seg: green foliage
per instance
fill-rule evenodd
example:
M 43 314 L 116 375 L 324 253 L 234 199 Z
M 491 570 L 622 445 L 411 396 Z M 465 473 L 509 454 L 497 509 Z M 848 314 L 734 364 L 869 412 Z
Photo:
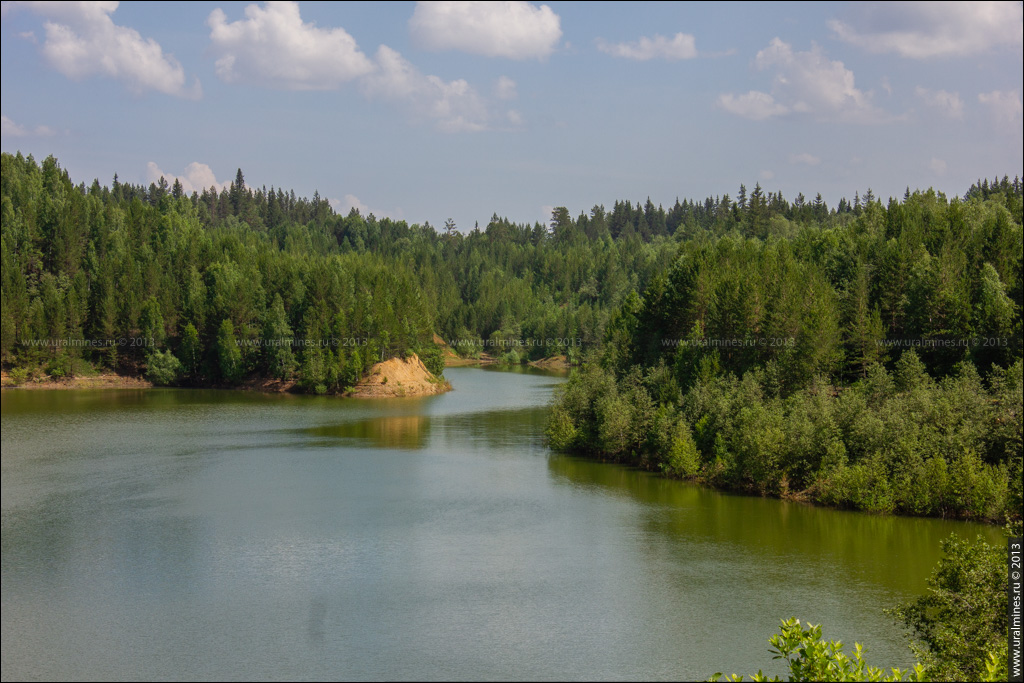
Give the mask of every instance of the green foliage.
M 61 352 L 46 363 L 44 370 L 49 377 L 56 380 L 74 376 L 73 367 L 73 362 L 71 356 L 65 352 Z
M 151 344 L 159 345 L 163 343 L 165 339 L 164 322 L 158 303 L 155 297 L 150 297 L 143 305 L 139 323 L 140 338 L 144 340 L 144 345 L 148 346 Z
M 216 342 L 216 349 L 218 366 L 220 377 L 224 382 L 231 384 L 237 383 L 242 377 L 244 370 L 242 363 L 242 354 L 236 338 L 233 325 L 230 319 L 224 319 L 218 330 Z
M 183 371 L 183 365 L 171 351 L 156 351 L 150 354 L 147 359 L 146 377 L 156 385 L 171 386 L 177 384 Z
M 992 546 L 979 537 L 973 544 L 952 535 L 943 544 L 944 555 L 928 580 L 928 590 L 926 595 L 902 604 L 889 612 L 911 629 L 914 635 L 913 650 L 922 663 L 927 678 L 937 680 L 1000 680 L 992 676 L 1005 676 L 1005 654 L 1007 650 L 1008 617 L 1006 607 L 1008 583 L 1005 546 Z M 1020 534 L 1019 522 L 1015 533 Z
M 670 441 L 666 456 L 662 466 L 663 471 L 672 475 L 688 478 L 696 476 L 700 466 L 700 456 L 690 430 L 684 421 L 680 419 L 673 423 L 668 433 Z
M 1007 678 L 1008 616 L 1006 606 L 1008 583 L 1005 545 L 992 546 L 979 537 L 972 544 L 953 534 L 942 544 L 944 555 L 928 580 L 928 594 L 900 604 L 887 612 L 909 628 L 913 637 L 911 647 L 919 662 L 910 672 L 894 668 L 887 674 L 881 669 L 869 666 L 863 661 L 861 645 L 857 644 L 852 658 L 842 653 L 842 643 L 822 640 L 820 626 L 802 626 L 798 619 L 783 620 L 780 633 L 771 637 L 773 659 L 786 659 L 790 670 L 789 681 L 894 681 L 906 680 L 999 681 Z M 1021 523 L 1019 519 L 1006 525 L 1006 536 L 1021 536 Z M 750 678 L 756 681 L 780 681 L 778 677 L 769 679 L 760 671 Z M 727 680 L 740 681 L 742 676 L 732 675 Z M 717 673 L 710 680 L 719 680 L 723 674 Z
M 292 350 L 293 336 L 291 328 L 288 324 L 281 294 L 276 294 L 265 323 L 263 335 L 265 358 L 265 368 L 268 375 L 277 379 L 284 380 L 290 379 L 296 368 L 296 361 Z
M 789 202 L 766 188 L 665 207 L 621 200 L 574 218 L 563 206 L 553 211 L 551 224 L 517 224 L 495 214 L 485 227 L 465 233 L 352 213 L 338 216 L 324 199 L 246 185 L 240 169 L 231 187 L 187 196 L 162 184 L 77 187 L 54 159 L 1 155 L 0 357 L 8 368 L 43 368 L 56 376 L 73 375 L 79 362 L 137 372 L 156 353 L 174 352 L 182 364 L 180 381 L 193 385 L 235 383 L 248 374 L 296 380 L 301 390 L 338 393 L 353 385 L 375 360 L 416 351 L 432 369 L 441 365 L 430 350 L 434 332 L 455 341 L 460 355 L 487 353 L 513 364 L 562 352 L 576 363 L 586 356 L 610 373 L 559 414 L 555 443 L 734 488 L 772 495 L 796 495 L 866 509 L 991 518 L 1020 505 L 1020 399 L 1007 377 L 1021 358 L 1022 243 L 1020 181 L 1005 179 L 975 185 L 962 200 L 931 192 L 908 193 L 901 201 L 842 202 L 831 210 L 820 197 Z M 975 346 L 922 346 L 897 369 L 901 348 L 877 343 L 884 337 L 933 341 L 973 338 Z M 113 340 L 142 338 L 144 345 L 35 345 L 30 340 Z M 964 361 L 976 367 L 977 383 L 961 369 Z M 555 352 L 551 340 L 573 341 Z M 879 372 L 894 386 L 880 389 Z
M 445 362 L 444 353 L 441 347 L 432 343 L 420 349 L 419 357 L 429 372 L 439 378 L 443 377 Z
M 595 454 L 728 488 L 764 495 L 786 496 L 872 512 L 961 517 L 987 521 L 1019 516 L 1021 456 L 1019 378 L 1023 369 L 1020 361 L 983 382 L 970 363 L 959 365 L 954 374 L 936 381 L 924 369 L 922 360 L 912 351 L 905 353 L 892 374 L 879 364 L 870 367 L 866 377 L 843 389 L 820 379 L 784 397 L 774 393 L 771 369 L 749 371 L 740 378 L 728 374 L 699 379 L 684 393 L 663 365 L 645 372 L 638 367 L 619 377 L 592 360 L 557 392 L 547 433 L 552 448 Z
M 182 372 L 189 376 L 194 376 L 199 372 L 202 356 L 202 348 L 197 329 L 190 321 L 186 325 L 182 333 L 179 356 L 182 364 Z
M 802 625 L 799 619 L 782 620 L 780 632 L 770 638 L 772 659 L 784 659 L 788 663 L 790 674 L 786 681 L 920 681 L 929 680 L 920 664 L 908 672 L 894 667 L 888 673 L 881 668 L 869 666 L 863 658 L 864 650 L 860 644 L 855 644 L 852 658 L 843 652 L 843 644 L 838 641 L 823 641 L 820 625 Z M 760 671 L 750 677 L 754 681 L 782 681 L 779 677 L 768 678 Z M 742 681 L 742 676 L 733 675 L 727 680 Z M 720 680 L 722 673 L 716 673 L 710 680 L 715 681 Z
M 632 290 L 642 291 L 652 274 L 666 266 L 677 248 L 661 227 L 666 212 L 652 206 L 627 218 L 652 240 L 610 240 L 601 207 L 595 207 L 593 220 L 559 214 L 566 239 L 554 239 L 543 226 L 519 225 L 495 216 L 483 231 L 438 233 L 431 227 L 358 214 L 336 215 L 322 198 L 305 199 L 280 190 L 255 189 L 238 181 L 222 193 L 205 190 L 194 197 L 176 196 L 157 184 L 147 188 L 118 183 L 112 188 L 75 186 L 52 157 L 40 167 L 31 157 L 3 154 L 3 252 L 0 356 L 11 366 L 40 367 L 54 358 L 49 347 L 19 343 L 23 339 L 147 339 L 146 346 L 105 345 L 68 350 L 101 365 L 126 369 L 142 367 L 151 352 L 174 348 L 190 384 L 225 382 L 217 340 L 222 320 L 231 320 L 245 372 L 284 378 L 298 374 L 300 387 L 337 391 L 349 386 L 376 358 L 427 349 L 435 332 L 466 343 L 455 348 L 460 354 L 491 350 L 490 341 L 561 339 L 588 346 L 601 344 L 610 311 Z M 552 354 L 547 344 L 517 348 L 517 362 Z M 323 352 L 305 357 L 312 346 Z
M 555 405 L 550 412 L 546 432 L 546 436 L 551 447 L 556 450 L 568 451 L 576 448 L 579 437 L 579 432 L 569 411 L 561 405 Z
M 498 362 L 503 365 L 513 366 L 522 364 L 523 358 L 516 349 L 511 349 L 501 354 L 498 359 Z

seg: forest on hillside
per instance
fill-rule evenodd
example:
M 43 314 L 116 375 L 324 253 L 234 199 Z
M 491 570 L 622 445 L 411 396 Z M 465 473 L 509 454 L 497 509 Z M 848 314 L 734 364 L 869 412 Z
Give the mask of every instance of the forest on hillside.
M 548 434 L 554 447 L 635 464 L 733 489 L 872 510 L 996 520 L 1021 513 L 1021 446 L 1022 185 L 1018 177 L 979 181 L 959 197 L 914 190 L 883 202 L 869 190 L 830 208 L 820 197 L 789 200 L 760 188 L 665 207 L 624 200 L 573 217 L 566 207 L 555 208 L 549 224 L 520 224 L 494 215 L 486 226 L 467 230 L 335 212 L 321 196 L 247 185 L 241 169 L 229 186 L 186 195 L 179 183 L 76 185 L 55 159 L 3 154 L 0 181 L 2 256 L 0 359 L 11 378 L 64 377 L 109 368 L 175 386 L 234 386 L 253 376 L 293 380 L 302 392 L 343 393 L 380 359 L 417 352 L 435 373 L 444 369 L 438 334 L 462 354 L 493 353 L 509 364 L 559 354 L 580 365 L 553 408 Z
M 230 386 L 252 375 L 297 379 L 301 390 L 333 393 L 353 384 L 375 361 L 413 351 L 438 370 L 441 357 L 432 335 L 458 341 L 457 349 L 464 355 L 497 350 L 509 363 L 559 353 L 575 355 L 587 345 L 600 344 L 610 311 L 631 291 L 643 291 L 648 281 L 671 262 L 677 246 L 666 235 L 649 241 L 634 232 L 633 221 L 644 214 L 628 209 L 631 234 L 614 239 L 605 225 L 594 240 L 493 217 L 486 229 L 462 233 L 449 223 L 446 230 L 359 214 L 337 215 L 318 194 L 309 200 L 279 189 L 247 187 L 241 170 L 228 188 L 185 196 L 179 184 L 155 183 L 147 188 L 120 183 L 75 185 L 52 156 L 38 165 L 32 157 L 2 155 L 2 328 L 0 358 L 12 374 L 66 376 L 101 367 L 146 374 L 159 383 Z M 519 345 L 522 339 L 551 340 L 552 344 Z
M 605 343 L 569 382 L 554 407 L 548 432 L 553 447 L 631 463 L 730 489 L 793 498 L 870 511 L 971 518 L 996 522 L 1021 515 L 1021 342 L 1021 183 L 1005 179 L 973 185 L 963 197 L 948 198 L 933 191 L 907 193 L 901 201 L 856 200 L 851 211 L 830 213 L 828 219 L 795 224 L 751 197 L 732 231 L 683 240 L 671 266 L 658 274 L 643 293 L 631 293 L 609 320 Z

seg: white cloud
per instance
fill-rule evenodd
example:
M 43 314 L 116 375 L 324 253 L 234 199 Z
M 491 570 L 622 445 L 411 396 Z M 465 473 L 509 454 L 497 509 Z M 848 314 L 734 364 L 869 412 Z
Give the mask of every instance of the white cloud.
M 816 166 L 820 164 L 821 160 L 820 158 L 805 152 L 806 153 L 794 154 L 789 155 L 789 162 L 792 164 L 802 164 L 810 166 Z
M 181 65 L 172 55 L 164 53 L 159 43 L 152 39 L 144 39 L 135 29 L 115 24 L 110 16 L 118 7 L 119 2 L 17 2 L 9 5 L 28 9 L 51 20 L 44 23 L 46 37 L 42 49 L 43 54 L 53 67 L 65 76 L 76 80 L 95 75 L 104 75 L 122 81 L 134 92 L 153 90 L 180 97 L 197 98 L 201 97 L 201 87 L 197 78 L 191 88 L 187 87 L 184 71 Z
M 915 89 L 915 94 L 920 98 L 929 106 L 940 110 L 945 115 L 953 119 L 963 119 L 964 115 L 964 103 L 958 93 L 941 90 L 933 91 L 923 87 L 919 86 Z
M 542 205 L 540 209 L 542 218 L 541 216 L 540 222 L 546 226 L 550 220 L 555 207 L 552 205 Z
M 408 26 L 415 42 L 422 47 L 435 51 L 456 50 L 484 56 L 517 59 L 544 59 L 554 51 L 561 36 L 560 19 L 547 5 L 537 6 L 527 2 L 418 2 Z
M 477 131 L 485 129 L 489 116 L 486 105 L 475 90 L 463 78 L 447 82 L 436 76 L 423 74 L 397 52 L 385 45 L 380 45 L 376 55 L 377 70 L 362 79 L 362 86 L 367 96 L 405 103 L 416 113 L 434 120 L 440 129 L 453 132 L 462 131 Z
M 827 23 L 839 39 L 875 53 L 893 52 L 905 57 L 920 59 L 942 56 L 962 56 L 986 52 L 998 45 L 1021 45 L 1024 32 L 1024 16 L 1020 2 L 886 2 L 852 3 L 849 21 L 832 20 Z
M 742 95 L 724 94 L 719 97 L 717 102 L 720 107 L 731 113 L 753 120 L 763 120 L 775 116 L 779 116 L 790 112 L 789 108 L 775 101 L 772 95 L 759 91 L 751 91 Z
M 656 34 L 653 39 L 645 36 L 634 42 L 610 43 L 598 38 L 597 45 L 599 50 L 616 57 L 645 61 L 657 58 L 668 60 L 678 60 L 695 58 L 698 54 L 693 35 L 678 33 L 671 39 Z
M 933 157 L 930 162 L 929 165 L 930 170 L 937 175 L 944 175 L 947 169 L 947 163 L 943 160 Z
M 27 135 L 27 132 L 25 128 L 15 123 L 5 115 L 1 115 L 0 118 L 0 136 L 7 137 L 21 137 Z
M 511 126 L 518 128 L 525 122 L 522 115 L 519 111 L 515 110 L 508 110 L 506 113 L 506 118 Z
M 334 199 L 328 199 L 329 203 L 335 212 L 343 216 L 348 215 L 352 209 L 356 209 L 363 217 L 367 216 L 372 212 L 369 207 L 353 194 L 346 194 L 342 200 Z
M 759 174 L 760 178 L 767 181 L 774 179 L 775 175 L 773 171 L 769 170 L 762 170 Z
M 5 115 L 0 115 L 0 136 L 5 137 L 27 137 L 31 136 L 42 137 L 48 137 L 54 135 L 55 131 L 49 127 L 44 125 L 40 125 L 33 128 L 28 128 L 13 121 Z
M 982 93 L 978 95 L 978 101 L 989 107 L 997 123 L 1007 127 L 1008 131 L 1020 133 L 1021 118 L 1024 110 L 1019 90 L 1005 91 L 994 90 L 988 93 Z
M 378 218 L 387 217 L 393 220 L 404 220 L 404 212 L 400 207 L 393 210 L 377 210 L 373 209 L 353 194 L 346 194 L 342 199 L 330 198 L 326 199 L 334 211 L 338 214 L 346 217 L 352 209 L 356 209 L 364 218 L 372 214 Z
M 770 94 L 759 91 L 751 91 L 744 95 L 722 95 L 718 101 L 719 106 L 735 114 L 756 120 L 793 113 L 811 115 L 825 120 L 864 123 L 882 121 L 887 117 L 871 103 L 871 95 L 856 88 L 853 74 L 842 62 L 829 60 L 817 44 L 808 51 L 793 51 L 792 46 L 775 37 L 768 46 L 757 53 L 754 64 L 759 71 L 771 70 L 775 73 Z
M 516 99 L 518 96 L 516 82 L 512 79 L 505 76 L 501 76 L 496 83 L 495 88 L 495 94 L 498 99 L 505 100 L 509 100 Z
M 216 180 L 215 175 L 211 168 L 206 164 L 195 162 L 190 163 L 184 170 L 184 174 L 179 176 L 163 172 L 155 162 L 149 161 L 147 165 L 147 180 L 151 183 L 157 182 L 160 177 L 164 177 L 169 185 L 173 185 L 175 178 L 180 182 L 186 195 L 195 191 L 201 194 L 204 190 L 214 187 L 218 192 L 230 185 L 230 181 L 221 182 Z
M 485 101 L 469 83 L 462 79 L 446 81 L 437 76 L 424 74 L 392 48 L 381 44 L 372 60 L 361 51 L 355 41 L 343 28 L 319 28 L 302 20 L 297 3 L 291 2 L 267 2 L 264 6 L 250 5 L 245 8 L 245 19 L 229 23 L 222 9 L 215 9 L 208 18 L 218 74 L 225 82 L 243 81 L 276 88 L 295 90 L 334 89 L 349 81 L 356 81 L 365 97 L 400 103 L 420 117 L 433 120 L 440 129 L 450 131 L 475 131 L 485 129 L 491 116 Z M 516 83 L 503 75 L 496 83 L 495 96 L 501 99 L 515 98 Z
M 219 77 L 226 82 L 252 82 L 281 89 L 304 90 L 332 89 L 372 71 L 375 65 L 359 49 L 355 39 L 342 28 L 320 28 L 302 21 L 297 2 L 267 2 L 264 6 L 248 5 L 245 9 L 245 19 L 231 22 L 220 8 L 213 10 L 207 19 L 213 51 L 217 55 L 216 70 Z

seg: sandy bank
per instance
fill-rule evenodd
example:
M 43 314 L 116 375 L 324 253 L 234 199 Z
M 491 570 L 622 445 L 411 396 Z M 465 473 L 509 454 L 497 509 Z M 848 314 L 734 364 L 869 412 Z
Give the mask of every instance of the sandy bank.
M 360 398 L 384 398 L 422 396 L 443 393 L 452 389 L 450 383 L 431 374 L 417 355 L 413 354 L 406 358 L 394 358 L 375 364 L 364 378 L 358 382 L 348 396 Z

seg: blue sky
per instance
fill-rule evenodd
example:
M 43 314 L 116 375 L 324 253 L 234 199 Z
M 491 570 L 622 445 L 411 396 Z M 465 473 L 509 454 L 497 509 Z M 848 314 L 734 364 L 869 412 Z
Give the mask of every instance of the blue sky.
M 871 187 L 878 197 L 901 196 L 906 187 L 961 193 L 977 178 L 1020 173 L 1024 163 L 1022 124 L 1022 6 L 1020 2 L 918 3 L 316 3 L 4 2 L 2 24 L 2 150 L 57 157 L 75 180 L 150 182 L 162 174 L 196 188 L 232 181 L 239 166 L 250 186 L 280 186 L 310 197 L 315 189 L 341 212 L 355 205 L 365 212 L 440 226 L 451 216 L 463 231 L 497 213 L 519 222 L 547 221 L 552 206 L 566 205 L 574 215 L 620 198 L 671 205 L 677 197 L 698 199 L 760 184 L 787 197 L 820 193 L 831 204 Z

